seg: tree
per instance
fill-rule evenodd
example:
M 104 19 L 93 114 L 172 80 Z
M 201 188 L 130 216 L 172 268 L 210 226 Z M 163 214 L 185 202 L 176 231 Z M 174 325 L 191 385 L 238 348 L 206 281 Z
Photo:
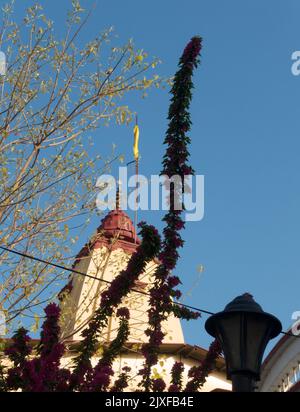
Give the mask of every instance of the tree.
M 120 352 L 129 335 L 129 322 L 130 313 L 127 307 L 120 307 L 126 297 L 134 287 L 136 281 L 146 268 L 146 264 L 158 255 L 160 262 L 155 272 L 155 280 L 150 289 L 149 308 L 149 321 L 145 332 L 150 341 L 143 346 L 144 364 L 139 373 L 141 380 L 139 386 L 146 392 L 161 392 L 165 390 L 172 392 L 196 392 L 203 386 L 209 373 L 213 370 L 215 362 L 222 350 L 217 340 L 212 343 L 205 358 L 200 364 L 189 369 L 187 385 L 183 388 L 183 379 L 184 365 L 180 362 L 175 362 L 171 371 L 171 383 L 168 388 L 162 377 L 153 376 L 154 367 L 158 362 L 158 349 L 164 337 L 161 324 L 172 311 L 177 317 L 189 320 L 198 318 L 199 314 L 174 303 L 170 297 L 180 297 L 180 292 L 174 289 L 181 281 L 170 272 L 175 268 L 179 256 L 178 249 L 184 245 L 179 232 L 185 227 L 181 212 L 174 209 L 174 189 L 171 185 L 170 208 L 163 219 L 166 225 L 163 231 L 163 240 L 154 227 L 143 222 L 139 224 L 142 241 L 128 263 L 127 268 L 119 273 L 101 295 L 100 305 L 81 334 L 82 338 L 79 344 L 71 372 L 60 367 L 60 360 L 64 351 L 63 343 L 59 342 L 59 319 L 60 309 L 53 303 L 45 308 L 46 318 L 42 328 L 40 345 L 34 358 L 29 360 L 31 349 L 28 343 L 29 339 L 25 330 L 21 329 L 14 335 L 12 345 L 4 351 L 13 364 L 7 371 L 1 368 L 0 390 L 47 391 L 122 391 L 128 386 L 129 370 L 124 368 L 117 377 L 112 367 L 113 361 Z M 175 76 L 169 113 L 169 124 L 165 141 L 167 148 L 163 163 L 163 172 L 170 176 L 176 172 L 183 178 L 194 171 L 187 163 L 189 157 L 188 146 L 190 139 L 186 134 L 191 124 L 189 109 L 191 99 L 193 69 L 197 67 L 201 46 L 201 38 L 193 37 L 186 47 L 179 62 L 179 69 Z M 117 336 L 104 350 L 96 366 L 92 365 L 92 358 L 95 354 L 101 333 L 107 325 L 109 317 L 115 313 L 120 320 Z
M 89 148 L 96 137 L 96 131 L 114 119 L 119 123 L 130 122 L 132 115 L 130 108 L 123 103 L 128 92 L 137 91 L 143 92 L 148 88 L 161 85 L 162 81 L 159 76 L 150 74 L 150 70 L 157 65 L 158 60 L 148 60 L 145 51 L 135 49 L 131 40 L 121 47 L 113 44 L 112 28 L 100 33 L 89 42 L 83 45 L 79 35 L 86 27 L 91 11 L 87 12 L 82 9 L 78 1 L 73 1 L 66 20 L 66 32 L 63 39 L 57 39 L 54 23 L 45 16 L 41 6 L 37 3 L 26 9 L 23 21 L 19 22 L 14 19 L 14 1 L 3 7 L 3 19 L 0 31 L 0 48 L 5 52 L 7 61 L 6 75 L 1 77 L 0 126 L 0 245 L 42 258 L 51 262 L 62 262 L 69 253 L 69 245 L 76 241 L 71 228 L 83 226 L 96 206 L 89 198 L 97 175 L 120 157 L 114 153 L 107 159 L 101 159 L 100 155 L 92 157 Z M 5 311 L 8 324 L 20 315 L 36 316 L 35 309 L 51 297 L 53 284 L 66 275 L 44 264 L 14 256 L 2 250 L 0 254 L 1 271 L 0 310 Z M 97 138 L 102 138 L 98 131 Z

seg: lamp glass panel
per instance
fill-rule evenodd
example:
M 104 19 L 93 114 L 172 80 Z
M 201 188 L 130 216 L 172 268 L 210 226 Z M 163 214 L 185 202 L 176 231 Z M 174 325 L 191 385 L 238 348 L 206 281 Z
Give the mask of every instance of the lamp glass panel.
M 248 370 L 255 374 L 259 375 L 260 371 L 260 366 L 263 355 L 264 352 L 269 339 L 270 325 L 269 321 L 264 317 L 254 313 L 248 314 L 245 318 L 246 333 L 245 362 L 244 367 Z
M 242 317 L 239 313 L 231 312 L 233 313 L 228 313 L 219 320 L 218 331 L 218 337 L 221 343 L 226 361 L 227 365 L 227 371 L 230 378 L 232 371 L 240 370 L 241 366 L 241 321 Z

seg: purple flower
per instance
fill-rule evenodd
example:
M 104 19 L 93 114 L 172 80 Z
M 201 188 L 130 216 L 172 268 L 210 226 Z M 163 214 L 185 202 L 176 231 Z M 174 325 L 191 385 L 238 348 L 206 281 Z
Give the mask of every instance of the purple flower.
M 55 303 L 51 303 L 47 305 L 47 306 L 44 310 L 45 312 L 47 317 L 59 317 L 60 313 L 60 308 Z
M 129 308 L 123 307 L 118 309 L 116 314 L 118 317 L 122 317 L 126 319 L 129 319 L 130 317 L 130 313 L 128 309 Z
M 175 384 L 171 384 L 169 387 L 168 391 L 171 392 L 178 392 L 180 391 L 179 387 Z
M 166 387 L 166 385 L 164 381 L 162 380 L 164 379 L 159 378 L 154 380 L 153 381 L 152 386 L 153 392 L 163 392 Z
M 176 276 L 172 276 L 168 278 L 168 283 L 171 288 L 176 287 L 177 285 L 181 283 L 180 279 Z
M 127 366 L 125 366 L 121 369 L 126 373 L 129 373 L 131 370 L 131 368 Z

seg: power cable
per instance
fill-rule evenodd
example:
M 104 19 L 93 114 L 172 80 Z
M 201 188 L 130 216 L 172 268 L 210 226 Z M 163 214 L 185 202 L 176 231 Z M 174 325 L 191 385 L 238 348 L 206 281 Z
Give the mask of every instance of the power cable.
M 72 268 L 65 267 L 65 266 L 53 263 L 36 257 L 23 253 L 1 246 L 0 245 L 0 249 L 23 257 L 43 263 L 60 269 L 86 277 L 99 281 L 109 284 L 113 283 L 104 279 L 100 279 L 96 277 L 79 271 Z M 178 302 L 173 302 L 174 305 L 177 305 L 197 312 L 202 313 L 209 315 L 214 315 L 214 313 L 210 311 L 202 309 L 189 305 Z M 281 331 L 280 333 L 284 335 L 293 337 L 300 338 L 300 335 L 295 335 L 289 332 L 285 332 Z M 132 288 L 131 291 L 137 293 L 147 296 L 151 294 Z

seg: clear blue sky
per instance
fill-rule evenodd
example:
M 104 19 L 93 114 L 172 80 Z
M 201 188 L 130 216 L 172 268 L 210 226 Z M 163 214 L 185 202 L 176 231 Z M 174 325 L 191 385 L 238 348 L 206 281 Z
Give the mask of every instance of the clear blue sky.
M 105 1 L 99 0 L 85 35 L 88 39 L 98 30 L 113 25 L 122 42 L 132 37 L 137 46 L 162 59 L 163 63 L 159 68 L 160 75 L 173 75 L 183 47 L 194 34 L 203 36 L 202 63 L 194 78 L 195 89 L 191 112 L 193 121 L 191 155 L 191 162 L 197 173 L 205 175 L 205 216 L 202 221 L 188 224 L 184 236 L 186 241 L 177 271 L 184 283 L 183 292 L 193 289 L 192 294 L 184 299 L 186 303 L 213 311 L 221 310 L 227 302 L 242 292 L 250 292 L 263 307 L 280 318 L 285 328 L 290 325 L 292 312 L 300 309 L 300 183 L 300 78 L 291 74 L 291 55 L 294 50 L 300 50 L 300 3 L 296 0 L 251 0 L 199 0 Z M 141 130 L 141 172 L 149 175 L 160 171 L 162 144 L 167 123 L 166 118 L 169 103 L 167 90 L 152 91 L 146 101 L 139 98 L 129 100 L 133 110 L 138 111 Z M 131 155 L 132 126 L 102 130 L 96 148 L 101 153 L 110 150 L 112 140 L 129 159 Z M 210 340 L 203 328 L 204 319 L 184 326 L 186 341 L 206 347 Z M 60 23 L 70 0 L 43 0 L 42 4 L 55 22 Z M 161 228 L 160 213 L 145 212 L 140 216 Z M 205 268 L 198 285 L 193 285 L 198 276 L 197 267 L 201 263 Z M 81 0 L 82 7 L 90 7 L 95 0 Z

